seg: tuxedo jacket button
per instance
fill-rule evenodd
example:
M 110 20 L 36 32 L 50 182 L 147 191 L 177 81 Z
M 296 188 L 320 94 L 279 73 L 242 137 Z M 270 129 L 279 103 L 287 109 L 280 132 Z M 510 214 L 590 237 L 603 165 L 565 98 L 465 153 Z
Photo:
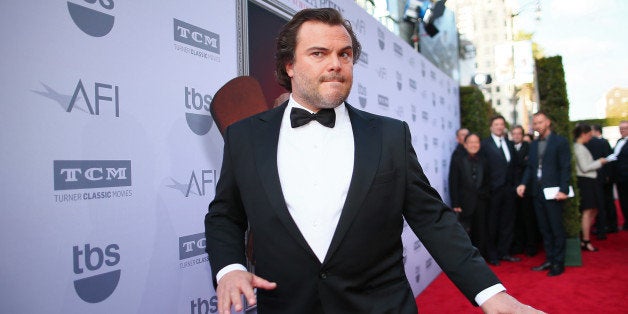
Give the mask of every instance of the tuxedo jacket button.
M 322 272 L 319 274 L 319 278 L 322 279 L 326 279 L 327 277 L 327 273 L 323 272 Z

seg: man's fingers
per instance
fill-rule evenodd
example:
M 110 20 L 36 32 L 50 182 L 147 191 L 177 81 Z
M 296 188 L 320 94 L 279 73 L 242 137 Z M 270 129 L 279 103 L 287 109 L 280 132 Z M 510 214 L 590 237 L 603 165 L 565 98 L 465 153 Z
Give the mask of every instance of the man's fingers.
M 236 311 L 241 311 L 243 308 L 241 296 L 241 292 L 240 288 L 233 288 L 229 293 L 230 303 L 234 305 L 235 312 Z
M 253 275 L 253 278 L 251 283 L 253 287 L 254 287 L 267 290 L 271 290 L 276 288 L 277 284 L 274 282 L 270 282 L 267 280 L 257 276 Z

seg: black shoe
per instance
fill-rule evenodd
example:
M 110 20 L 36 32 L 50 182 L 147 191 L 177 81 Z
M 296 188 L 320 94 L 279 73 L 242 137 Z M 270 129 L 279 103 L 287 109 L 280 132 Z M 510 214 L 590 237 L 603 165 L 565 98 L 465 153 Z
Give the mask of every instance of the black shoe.
M 526 254 L 529 258 L 530 257 L 536 256 L 536 255 L 538 252 L 538 250 L 532 249 L 528 249 L 530 250 L 526 250 Z
M 522 260 L 521 259 L 517 257 L 514 257 L 509 255 L 505 255 L 500 258 L 500 259 L 504 261 L 514 262 L 518 262 Z
M 598 240 L 605 240 L 607 239 L 607 235 L 605 234 L 598 234 L 597 237 Z
M 497 260 L 489 260 L 488 263 L 494 266 L 499 266 L 500 264 L 501 263 Z
M 596 252 L 599 250 L 593 246 L 590 242 L 589 240 L 582 240 L 581 243 L 581 250 L 583 251 Z
M 555 265 L 551 265 L 549 272 L 548 271 L 547 276 L 557 276 L 562 274 L 563 272 L 564 274 L 564 266 L 559 264 L 553 264 Z
M 530 268 L 534 271 L 543 271 L 548 269 L 553 265 L 548 261 L 547 261 L 542 264 L 538 266 Z

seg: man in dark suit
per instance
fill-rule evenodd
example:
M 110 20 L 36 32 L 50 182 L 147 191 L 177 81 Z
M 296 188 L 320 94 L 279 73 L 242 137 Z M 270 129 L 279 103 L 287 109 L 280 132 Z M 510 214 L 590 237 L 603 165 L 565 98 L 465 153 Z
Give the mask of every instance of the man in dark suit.
M 603 192 L 604 199 L 601 208 L 599 208 L 595 224 L 596 228 L 597 238 L 601 240 L 606 239 L 607 232 L 617 231 L 617 219 L 615 205 L 613 199 L 612 183 L 610 167 L 611 165 L 608 163 L 601 168 L 597 170 L 597 180 L 600 188 Z M 591 154 L 594 160 L 602 158 L 608 157 L 613 151 L 608 141 L 602 137 L 602 127 L 596 123 L 591 126 L 593 136 L 590 141 L 584 144 Z
M 464 146 L 464 143 L 466 138 L 470 131 L 466 128 L 461 128 L 456 131 L 456 140 L 458 144 L 457 145 L 453 153 L 452 154 L 451 160 L 453 160 L 455 156 L 460 155 L 460 154 L 465 155 L 467 152 Z
M 564 267 L 566 243 L 566 233 L 563 222 L 563 214 L 564 202 L 569 192 L 569 182 L 571 175 L 571 156 L 570 147 L 567 139 L 551 131 L 551 121 L 544 112 L 536 112 L 533 117 L 533 127 L 539 134 L 539 138 L 531 144 L 528 159 L 528 165 L 524 173 L 520 184 L 517 188 L 517 193 L 521 198 L 529 187 L 532 196 L 538 224 L 543 240 L 546 256 L 546 262 L 532 269 L 537 271 L 548 270 L 548 276 L 556 276 L 564 273 Z M 552 199 L 545 199 L 543 188 L 558 187 L 559 190 Z
M 479 135 L 472 133 L 467 135 L 464 141 L 464 147 L 467 153 L 463 154 L 454 155 L 450 163 L 449 176 L 449 189 L 451 200 L 451 206 L 458 215 L 458 219 L 465 230 L 470 235 L 473 245 L 478 248 L 482 255 L 486 256 L 487 233 L 486 226 L 486 210 L 490 196 L 490 179 L 488 175 L 488 163 L 479 152 L 481 143 Z
M 223 164 L 214 199 L 205 218 L 205 230 L 212 273 L 216 276 L 218 307 L 220 313 L 229 313 L 232 304 L 238 312 L 242 307 L 242 295 L 262 313 L 417 313 L 416 303 L 404 272 L 401 236 L 404 218 L 442 268 L 465 295 L 488 312 L 516 313 L 537 313 L 505 293 L 499 281 L 486 265 L 456 220 L 454 213 L 446 207 L 423 173 L 411 144 L 409 129 L 404 122 L 359 111 L 344 102 L 350 92 L 353 66 L 360 53 L 360 45 L 350 27 L 337 10 L 325 8 L 300 10 L 282 29 L 278 38 L 276 60 L 278 81 L 291 92 L 290 99 L 281 106 L 235 123 L 226 129 Z M 246 262 L 244 236 L 247 226 L 254 234 L 255 274 L 247 272 L 243 266 Z M 257 299 L 253 291 L 257 287 Z
M 620 121 L 619 127 L 620 133 L 622 138 L 618 141 L 614 149 L 614 154 L 617 158 L 616 162 L 612 163 L 614 167 L 615 180 L 621 209 L 624 217 L 624 221 L 623 230 L 628 230 L 628 121 Z
M 537 241 L 538 228 L 532 203 L 532 199 L 528 193 L 521 198 L 515 197 L 514 201 L 516 214 L 515 221 L 513 246 L 511 251 L 515 254 L 524 253 L 529 256 L 533 256 L 537 254 L 537 250 L 538 239 Z M 528 161 L 529 143 L 523 140 L 524 130 L 522 126 L 518 125 L 513 127 L 511 133 L 514 146 L 517 157 L 518 163 L 515 168 L 514 182 L 520 183 Z
M 499 260 L 518 262 L 520 258 L 509 255 L 513 239 L 515 215 L 515 209 L 514 205 L 516 184 L 514 180 L 515 167 L 518 163 L 513 144 L 507 139 L 505 129 L 505 120 L 503 116 L 496 116 L 490 119 L 490 127 L 491 135 L 482 141 L 482 153 L 489 165 L 490 188 L 491 192 L 490 204 L 487 213 L 488 243 L 487 248 L 488 262 L 494 265 L 499 265 Z

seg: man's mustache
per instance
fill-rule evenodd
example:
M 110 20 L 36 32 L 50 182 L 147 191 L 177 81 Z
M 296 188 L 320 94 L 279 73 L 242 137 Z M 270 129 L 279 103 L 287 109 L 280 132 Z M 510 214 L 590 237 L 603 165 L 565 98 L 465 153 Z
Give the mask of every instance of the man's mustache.
M 344 82 L 346 81 L 345 77 L 339 74 L 333 74 L 329 75 L 325 75 L 320 78 L 320 82 Z

